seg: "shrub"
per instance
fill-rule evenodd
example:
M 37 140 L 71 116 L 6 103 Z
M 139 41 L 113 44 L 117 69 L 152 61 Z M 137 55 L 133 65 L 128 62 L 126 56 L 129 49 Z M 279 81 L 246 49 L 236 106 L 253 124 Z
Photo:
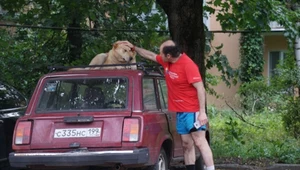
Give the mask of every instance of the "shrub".
M 277 108 L 277 103 L 281 102 L 280 99 L 280 95 L 269 86 L 267 84 L 264 80 L 258 80 L 256 81 L 248 82 L 241 85 L 238 91 L 238 93 L 240 98 L 240 102 L 242 106 L 246 111 L 250 111 L 250 113 L 253 113 L 262 111 L 265 109 L 269 109 L 273 110 Z
M 292 137 L 284 130 L 285 126 L 284 122 L 280 118 L 282 114 L 280 113 L 272 113 L 265 111 L 261 113 L 245 116 L 243 120 L 239 119 L 233 111 L 223 110 L 225 109 L 219 110 L 213 107 L 208 107 L 210 111 L 214 110 L 213 114 L 209 114 L 210 118 L 211 145 L 215 158 L 218 163 L 222 163 L 231 160 L 235 161 L 240 158 L 244 162 L 248 163 L 252 161 L 258 161 L 258 162 L 266 160 L 277 163 L 285 163 L 296 164 L 300 163 L 300 145 L 299 140 Z M 245 119 L 248 123 L 244 122 Z
M 292 134 L 296 139 L 299 139 L 300 137 L 300 98 L 298 97 L 294 98 L 290 98 L 288 101 L 288 103 L 285 108 L 285 114 L 283 114 L 282 118 L 285 126 L 288 133 Z

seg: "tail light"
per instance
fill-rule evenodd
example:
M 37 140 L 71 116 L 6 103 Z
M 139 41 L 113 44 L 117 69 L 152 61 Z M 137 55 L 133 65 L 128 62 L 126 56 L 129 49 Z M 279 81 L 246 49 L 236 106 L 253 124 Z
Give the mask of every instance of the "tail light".
M 139 137 L 139 132 L 140 128 L 139 119 L 133 118 L 126 118 L 125 120 L 124 118 L 123 130 L 123 134 L 122 141 L 129 142 L 131 142 L 138 141 Z
M 30 139 L 31 131 L 32 122 L 19 122 L 17 126 L 16 132 L 15 135 L 15 144 L 17 145 L 24 144 L 28 144 L 30 143 Z

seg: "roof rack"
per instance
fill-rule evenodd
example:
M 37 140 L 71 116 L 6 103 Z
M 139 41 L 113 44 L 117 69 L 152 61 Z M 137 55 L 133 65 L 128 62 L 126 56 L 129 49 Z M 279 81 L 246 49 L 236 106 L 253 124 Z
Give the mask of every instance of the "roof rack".
M 123 69 L 130 69 L 130 67 L 128 66 L 136 65 L 138 70 L 142 70 L 143 71 L 147 74 L 154 73 L 152 72 L 157 72 L 161 74 L 162 75 L 164 75 L 163 72 L 162 66 L 158 64 L 150 64 L 143 62 L 136 62 L 138 63 L 124 64 L 117 64 L 99 65 L 90 65 L 72 66 L 48 66 L 49 72 L 62 71 L 66 71 L 73 68 L 91 68 L 99 67 L 101 68 L 106 67 L 121 66 L 125 68 Z

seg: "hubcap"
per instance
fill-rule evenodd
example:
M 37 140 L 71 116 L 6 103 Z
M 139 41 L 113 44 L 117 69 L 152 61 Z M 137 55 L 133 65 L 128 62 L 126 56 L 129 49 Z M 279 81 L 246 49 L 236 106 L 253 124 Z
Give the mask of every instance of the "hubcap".
M 167 170 L 166 167 L 166 162 L 162 154 L 160 154 L 159 157 L 158 162 L 159 170 Z

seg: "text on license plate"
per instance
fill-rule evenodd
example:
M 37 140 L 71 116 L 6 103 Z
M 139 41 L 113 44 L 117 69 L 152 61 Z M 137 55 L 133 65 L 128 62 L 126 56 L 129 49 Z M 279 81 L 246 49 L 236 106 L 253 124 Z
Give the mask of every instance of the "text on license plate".
M 54 136 L 54 138 L 73 138 L 90 137 L 99 137 L 101 133 L 101 128 L 77 128 L 75 129 L 55 129 Z

